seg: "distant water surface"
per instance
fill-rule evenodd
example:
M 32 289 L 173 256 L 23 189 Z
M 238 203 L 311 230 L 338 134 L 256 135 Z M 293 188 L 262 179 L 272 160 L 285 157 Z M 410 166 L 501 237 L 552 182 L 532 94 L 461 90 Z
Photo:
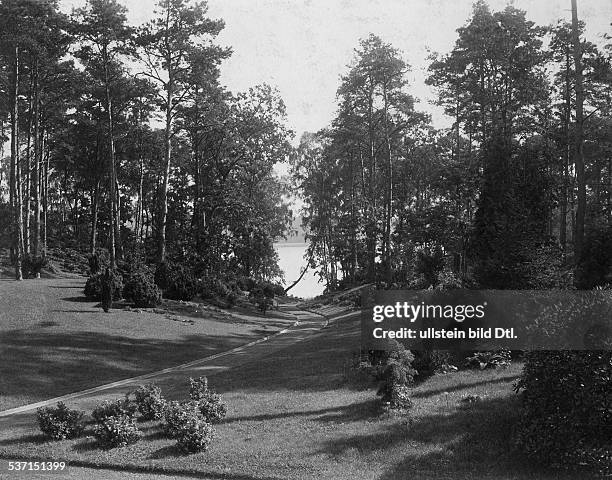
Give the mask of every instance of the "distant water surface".
M 308 244 L 306 243 L 276 243 L 275 248 L 279 256 L 279 266 L 285 273 L 285 286 L 291 285 L 299 276 L 307 261 L 304 258 Z M 289 291 L 288 294 L 304 298 L 312 298 L 322 293 L 324 289 L 323 283 L 318 283 L 318 278 L 315 274 L 314 270 L 309 270 L 298 284 Z

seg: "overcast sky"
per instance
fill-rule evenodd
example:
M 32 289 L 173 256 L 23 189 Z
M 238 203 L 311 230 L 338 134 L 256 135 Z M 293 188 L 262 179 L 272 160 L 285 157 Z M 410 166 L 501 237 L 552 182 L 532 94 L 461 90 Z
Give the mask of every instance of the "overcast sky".
M 456 38 L 456 29 L 465 23 L 471 12 L 472 0 L 209 0 L 209 17 L 225 19 L 226 26 L 218 39 L 220 44 L 232 46 L 234 53 L 222 66 L 222 82 L 234 92 L 265 82 L 278 88 L 287 106 L 289 126 L 299 135 L 305 131 L 316 131 L 329 123 L 335 112 L 335 93 L 339 84 L 339 76 L 346 71 L 359 40 L 372 32 L 402 51 L 405 59 L 412 67 L 410 75 L 412 93 L 422 101 L 417 108 L 432 113 L 435 125 L 439 127 L 448 124 L 443 115 L 428 103 L 434 95 L 425 83 L 428 51 L 449 52 Z M 570 0 L 489 0 L 492 10 L 503 9 L 508 2 L 527 12 L 528 18 L 542 25 L 554 23 L 559 19 L 571 19 Z M 579 17 L 586 22 L 588 39 L 601 44 L 603 32 L 611 32 L 612 0 L 578 0 Z M 119 0 L 129 8 L 129 21 L 134 24 L 142 23 L 151 17 L 155 1 Z M 84 0 L 61 0 L 63 11 L 84 4 Z

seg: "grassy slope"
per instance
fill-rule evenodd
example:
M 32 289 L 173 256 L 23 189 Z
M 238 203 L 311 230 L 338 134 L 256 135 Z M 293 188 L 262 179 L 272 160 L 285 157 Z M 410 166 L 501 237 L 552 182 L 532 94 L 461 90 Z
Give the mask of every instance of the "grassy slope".
M 0 441 L 0 455 L 64 459 L 117 468 L 164 470 L 170 472 L 194 472 L 198 478 L 257 479 L 417 479 L 562 479 L 558 474 L 535 471 L 524 466 L 521 458 L 512 453 L 512 430 L 517 417 L 517 407 L 512 385 L 520 371 L 518 363 L 503 371 L 463 372 L 433 378 L 413 390 L 415 405 L 407 417 L 381 416 L 373 391 L 356 389 L 345 383 L 342 374 L 359 340 L 358 326 L 352 317 L 288 349 L 272 353 L 264 359 L 211 377 L 211 383 L 223 393 L 229 408 L 228 417 L 217 428 L 216 440 L 209 452 L 188 456 L 179 454 L 171 441 L 160 436 L 156 424 L 144 424 L 145 439 L 132 447 L 107 451 L 99 450 L 91 437 L 61 442 L 44 442 L 31 420 L 23 427 L 16 427 Z M 484 399 L 465 409 L 459 400 L 466 394 L 478 394 Z M 176 378 L 176 386 L 168 389 L 174 397 L 186 394 L 184 378 Z
M 289 319 L 274 320 L 253 317 L 236 319 L 223 313 L 209 310 L 204 312 L 184 311 L 185 315 L 130 311 L 116 309 L 107 314 L 83 296 L 84 279 L 81 277 L 16 281 L 0 278 L 0 393 L 0 410 L 80 390 L 112 381 L 138 375 L 199 358 L 240 345 L 278 330 L 292 323 Z

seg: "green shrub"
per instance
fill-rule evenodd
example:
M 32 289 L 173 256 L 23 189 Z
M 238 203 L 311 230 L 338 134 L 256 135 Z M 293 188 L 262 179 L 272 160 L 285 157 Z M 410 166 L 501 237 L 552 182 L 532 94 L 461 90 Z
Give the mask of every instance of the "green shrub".
M 132 301 L 136 307 L 146 308 L 151 307 L 155 307 L 161 303 L 161 292 L 149 274 L 142 273 L 135 273 L 130 276 L 124 288 L 124 298 Z
M 214 434 L 214 430 L 211 424 L 201 417 L 192 417 L 180 426 L 179 431 L 176 437 L 178 448 L 187 453 L 194 453 L 206 451 L 212 441 Z
M 127 398 L 110 401 L 105 401 L 94 409 L 92 413 L 92 416 L 96 422 L 102 422 L 107 419 L 113 417 L 128 417 L 132 418 L 136 415 L 137 405 L 131 401 Z
M 517 391 L 522 391 L 522 408 L 517 441 L 520 448 L 529 456 L 541 463 L 557 467 L 574 468 L 588 468 L 604 474 L 612 474 L 612 398 L 610 385 L 612 381 L 612 351 L 538 351 L 528 353 L 522 374 L 516 386 Z
M 192 272 L 188 269 L 181 265 L 168 262 L 161 262 L 158 266 L 155 272 L 154 280 L 156 285 L 161 289 L 165 298 L 176 300 L 190 301 L 198 291 L 198 283 Z
M 127 416 L 110 416 L 98 422 L 94 428 L 94 435 L 98 440 L 102 446 L 109 448 L 125 446 L 135 443 L 141 438 L 142 433 L 138 428 L 133 417 Z
M 22 269 L 23 275 L 27 278 L 34 278 L 41 273 L 42 269 L 49 265 L 48 259 L 44 256 L 25 255 L 22 261 Z
M 104 274 L 101 272 L 90 276 L 86 282 L 84 290 L 84 294 L 88 297 L 95 300 L 100 301 L 102 300 L 102 282 Z M 122 298 L 123 288 L 123 279 L 121 275 L 112 270 L 111 274 L 113 289 L 113 300 L 119 300 Z
M 71 410 L 62 402 L 58 402 L 56 407 L 37 408 L 37 418 L 40 429 L 47 437 L 58 440 L 77 437 L 82 432 L 84 427 L 83 420 L 84 413 L 76 410 Z
M 213 423 L 220 420 L 225 417 L 227 410 L 226 405 L 221 401 L 221 397 L 213 390 L 209 388 L 208 384 L 207 377 L 201 377 L 196 380 L 190 377 L 190 397 L 197 405 L 199 411 L 206 420 L 208 422 Z
M 410 395 L 410 390 L 408 386 L 404 385 L 395 385 L 391 390 L 390 394 L 388 398 L 390 408 L 395 409 L 407 409 L 411 408 L 413 404 Z
M 217 297 L 226 298 L 232 291 L 229 285 L 222 280 L 218 278 L 212 277 L 204 277 L 201 282 L 200 287 L 200 294 L 205 298 L 210 298 Z
M 507 350 L 494 351 L 476 352 L 464 360 L 464 368 L 485 370 L 485 369 L 505 367 L 509 366 L 511 362 L 511 353 Z
M 238 295 L 235 291 L 230 291 L 226 298 L 227 306 L 230 308 L 234 307 L 237 304 L 239 296 Z
M 271 292 L 270 290 L 266 291 L 262 288 L 258 286 L 250 292 L 250 297 L 251 303 L 255 304 L 261 312 L 265 315 L 267 311 L 273 304 L 273 293 L 270 297 Z
M 414 359 L 412 366 L 417 370 L 419 379 L 423 379 L 435 374 L 437 372 L 444 370 L 446 366 L 450 363 L 452 356 L 451 352 L 443 350 L 435 350 L 431 349 L 429 350 L 420 350 L 414 352 Z
M 177 438 L 180 433 L 183 426 L 191 420 L 201 415 L 198 408 L 197 403 L 192 401 L 184 402 L 170 401 L 172 402 L 167 403 L 164 413 L 164 418 L 163 429 L 167 436 L 171 438 Z
M 166 401 L 163 397 L 161 389 L 154 384 L 147 384 L 138 387 L 134 392 L 136 406 L 141 415 L 144 420 L 153 420 L 162 419 L 166 405 Z
M 382 381 L 377 394 L 382 397 L 382 402 L 389 403 L 392 408 L 408 408 L 411 404 L 409 398 L 405 401 L 402 400 L 409 392 L 403 388 L 412 383 L 417 372 L 413 367 L 414 356 L 411 351 L 406 349 L 403 345 L 395 340 L 389 342 L 388 350 L 382 351 L 373 351 L 369 352 L 370 361 L 374 367 L 373 372 L 377 380 Z
M 249 292 L 253 290 L 257 285 L 257 281 L 251 277 L 243 276 L 239 276 L 236 280 L 237 285 L 240 290 Z
M 284 288 L 282 285 L 270 282 L 264 282 L 261 282 L 259 286 L 263 291 L 264 296 L 269 298 L 273 298 L 277 296 L 284 296 Z
M 612 283 L 612 228 L 603 223 L 599 225 L 588 226 L 584 241 L 582 253 L 576 273 L 575 282 L 577 288 L 582 289 L 590 289 Z

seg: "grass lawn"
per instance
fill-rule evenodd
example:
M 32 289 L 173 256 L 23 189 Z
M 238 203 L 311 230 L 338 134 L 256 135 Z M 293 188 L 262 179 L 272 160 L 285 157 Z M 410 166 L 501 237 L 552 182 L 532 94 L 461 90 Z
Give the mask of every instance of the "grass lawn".
M 58 442 L 46 442 L 38 432 L 33 416 L 26 417 L 24 423 L 12 426 L 0 435 L 0 457 L 51 458 L 121 470 L 164 471 L 179 476 L 188 474 L 196 478 L 219 478 L 239 480 L 265 479 L 444 479 L 549 480 L 582 478 L 574 474 L 566 476 L 529 467 L 513 449 L 512 436 L 517 417 L 517 399 L 511 388 L 522 368 L 518 363 L 504 370 L 479 372 L 467 371 L 433 377 L 413 390 L 414 408 L 405 416 L 381 414 L 373 389 L 362 390 L 346 383 L 343 375 L 347 362 L 359 344 L 358 320 L 353 317 L 332 325 L 327 329 L 289 348 L 271 353 L 264 358 L 210 377 L 211 384 L 221 392 L 228 405 L 228 416 L 216 429 L 216 437 L 209 452 L 187 456 L 180 454 L 172 441 L 161 437 L 157 424 L 142 424 L 145 438 L 134 446 L 111 450 L 99 450 L 88 429 L 82 438 Z M 186 376 L 178 376 L 161 385 L 172 399 L 187 395 Z M 483 400 L 466 406 L 460 401 L 467 394 L 479 395 Z
M 155 313 L 151 311 L 130 311 L 115 309 L 106 314 L 83 295 L 84 277 L 16 281 L 0 278 L 0 390 L 0 410 L 50 398 L 110 382 L 139 375 L 210 355 L 270 334 L 293 323 L 291 318 L 278 319 L 247 316 L 234 317 L 217 309 L 200 310 L 183 305 L 179 312 Z

